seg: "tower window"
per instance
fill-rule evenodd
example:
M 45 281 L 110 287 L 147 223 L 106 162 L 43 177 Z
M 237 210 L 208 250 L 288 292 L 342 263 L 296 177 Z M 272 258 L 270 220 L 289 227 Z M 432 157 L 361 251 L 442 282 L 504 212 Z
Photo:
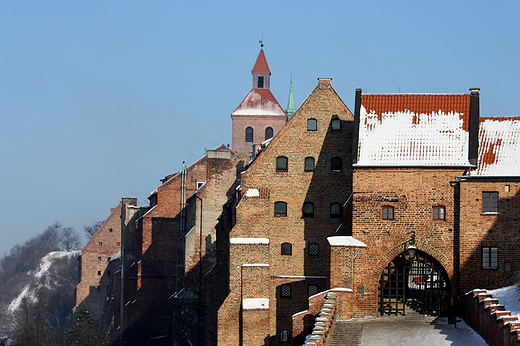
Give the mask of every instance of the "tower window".
M 394 208 L 390 206 L 384 206 L 382 209 L 382 219 L 385 220 L 393 220 L 394 218 Z
M 264 88 L 264 78 L 263 76 L 259 76 L 258 79 L 258 88 Z
M 281 255 L 285 255 L 290 256 L 292 255 L 292 244 L 290 243 L 282 243 L 281 246 Z
M 287 216 L 287 204 L 286 202 L 278 201 L 280 202 L 275 202 L 274 207 L 274 215 L 278 217 L 283 217 Z
M 498 192 L 483 192 L 483 213 L 497 213 L 498 211 Z
M 288 170 L 288 158 L 283 156 L 279 156 L 276 160 L 276 171 L 279 172 L 287 172 Z
M 309 157 L 305 158 L 305 163 L 304 168 L 305 172 L 310 172 L 314 171 L 315 163 L 315 161 L 313 157 Z
M 267 127 L 265 130 L 265 140 L 269 139 L 273 137 L 273 128 L 271 127 Z
M 433 216 L 434 220 L 445 220 L 445 208 L 442 206 L 437 206 L 433 208 Z
M 314 207 L 313 203 L 309 202 L 305 202 L 303 206 L 303 216 L 306 217 L 314 217 Z
M 341 206 L 340 204 L 335 202 L 330 205 L 330 216 L 334 218 L 339 218 L 341 215 Z
M 253 142 L 253 134 L 254 132 L 252 127 L 247 127 L 246 129 L 245 138 L 245 142 Z
M 308 122 L 308 126 L 307 130 L 310 131 L 317 131 L 317 120 L 313 118 L 309 119 L 308 118 L 307 124 Z
M 339 157 L 333 157 L 331 160 L 331 170 L 335 172 L 341 172 L 342 170 L 342 159 Z

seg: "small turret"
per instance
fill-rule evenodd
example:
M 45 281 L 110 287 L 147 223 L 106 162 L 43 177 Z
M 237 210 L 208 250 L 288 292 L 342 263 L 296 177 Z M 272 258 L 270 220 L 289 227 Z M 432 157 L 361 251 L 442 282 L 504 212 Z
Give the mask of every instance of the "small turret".
M 293 95 L 293 88 L 292 81 L 291 79 L 290 86 L 290 90 L 289 94 L 288 103 L 287 107 L 285 111 L 288 117 L 289 120 L 296 111 Z

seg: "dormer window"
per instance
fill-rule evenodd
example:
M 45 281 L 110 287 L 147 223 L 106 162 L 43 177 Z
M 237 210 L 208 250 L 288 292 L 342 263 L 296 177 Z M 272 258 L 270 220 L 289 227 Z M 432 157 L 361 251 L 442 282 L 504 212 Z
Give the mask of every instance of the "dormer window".
M 258 79 L 258 88 L 264 88 L 264 78 L 263 76 L 259 76 Z

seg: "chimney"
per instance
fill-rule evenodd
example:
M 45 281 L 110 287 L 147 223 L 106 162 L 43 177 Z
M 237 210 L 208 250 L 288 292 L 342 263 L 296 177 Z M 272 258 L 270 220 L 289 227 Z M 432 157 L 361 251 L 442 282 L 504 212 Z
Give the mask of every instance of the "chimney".
M 332 78 L 318 78 L 319 84 L 320 85 L 331 85 L 331 82 Z
M 352 162 L 353 164 L 357 163 L 358 156 L 358 152 L 359 142 L 358 144 L 359 137 L 360 115 L 362 89 L 356 89 L 355 102 L 355 107 L 353 128 L 352 143 Z
M 470 164 L 477 166 L 478 164 L 478 149 L 479 145 L 478 141 L 479 131 L 479 94 L 480 88 L 470 88 L 471 96 L 470 106 L 469 127 L 469 154 L 468 156 Z

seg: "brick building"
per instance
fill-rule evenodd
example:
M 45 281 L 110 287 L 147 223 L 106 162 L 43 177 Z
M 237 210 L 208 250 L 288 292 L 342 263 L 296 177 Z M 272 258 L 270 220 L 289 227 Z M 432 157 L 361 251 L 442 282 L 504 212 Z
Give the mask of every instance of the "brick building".
M 271 73 L 263 49 L 261 49 L 254 66 L 252 70 L 253 80 L 253 88 L 231 115 L 232 121 L 232 149 L 235 151 L 244 151 L 252 154 L 258 146 L 266 140 L 273 137 L 280 131 L 287 121 L 287 115 L 270 90 L 270 79 Z M 292 90 L 292 83 L 291 88 L 288 109 L 292 111 L 294 107 L 294 100 L 291 104 Z

